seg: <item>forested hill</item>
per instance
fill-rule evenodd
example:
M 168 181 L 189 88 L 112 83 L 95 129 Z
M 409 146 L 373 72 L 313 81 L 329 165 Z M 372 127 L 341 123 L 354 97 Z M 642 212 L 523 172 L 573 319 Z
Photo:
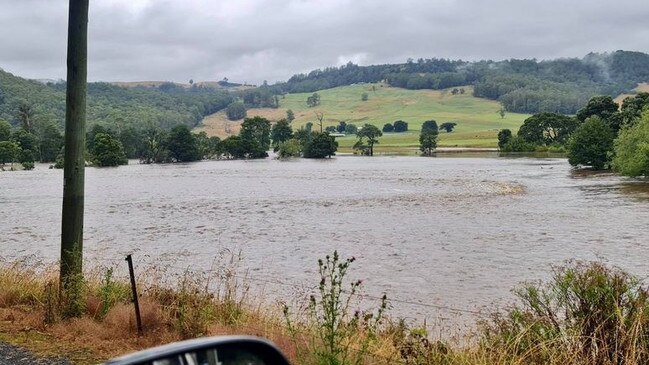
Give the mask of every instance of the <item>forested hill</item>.
M 520 60 L 465 62 L 442 59 L 427 59 L 411 60 L 402 64 L 359 66 L 350 63 L 341 67 L 327 68 L 293 76 L 286 82 L 254 89 L 229 92 L 221 88 L 203 84 L 187 87 L 171 83 L 164 83 L 146 86 L 126 87 L 105 83 L 89 83 L 88 88 L 88 123 L 141 128 L 148 126 L 167 128 L 180 124 L 195 126 L 207 115 L 223 109 L 236 99 L 241 98 L 247 107 L 278 107 L 277 94 L 310 92 L 358 83 L 385 81 L 392 86 L 410 89 L 444 89 L 473 84 L 474 96 L 499 101 L 511 112 L 534 113 L 545 111 L 574 114 L 594 95 L 616 96 L 631 90 L 639 83 L 649 82 L 649 55 L 639 52 L 617 51 L 612 53 L 597 54 L 592 53 L 584 57 L 541 61 L 533 60 Z M 0 70 L 0 120 L 6 120 L 15 125 L 25 117 L 62 126 L 65 112 L 65 83 L 43 83 L 21 78 Z
M 639 52 L 618 51 L 604 54 L 591 53 L 581 59 L 573 58 L 539 61 L 534 59 L 470 62 L 441 59 L 428 59 L 410 60 L 402 64 L 360 66 L 349 63 L 345 66 L 327 68 L 293 76 L 286 82 L 273 85 L 273 90 L 278 93 L 285 92 L 292 93 L 309 92 L 362 82 L 376 82 L 384 80 L 392 86 L 410 89 L 444 89 L 457 86 L 474 85 L 474 96 L 501 101 L 507 110 L 514 112 L 533 113 L 544 111 L 573 114 L 595 95 L 607 95 L 614 96 L 632 89 L 639 83 L 649 81 L 649 55 Z
M 194 126 L 200 122 L 204 116 L 222 109 L 234 100 L 234 96 L 221 89 L 203 86 L 184 87 L 170 83 L 165 83 L 153 88 L 126 88 L 106 83 L 88 83 L 88 123 L 119 127 L 132 127 L 141 128 L 149 126 L 154 127 L 169 128 L 178 124 Z M 15 125 L 25 116 L 39 122 L 63 126 L 65 113 L 65 83 L 43 83 L 18 77 L 0 69 L 0 120 L 5 120 Z

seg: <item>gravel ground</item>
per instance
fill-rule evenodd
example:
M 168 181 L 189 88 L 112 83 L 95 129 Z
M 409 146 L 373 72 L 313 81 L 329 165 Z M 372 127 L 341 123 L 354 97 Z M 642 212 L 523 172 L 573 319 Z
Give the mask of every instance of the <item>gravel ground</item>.
M 73 364 L 64 358 L 40 357 L 36 356 L 28 351 L 24 349 L 4 343 L 0 342 L 0 365 L 71 365 Z

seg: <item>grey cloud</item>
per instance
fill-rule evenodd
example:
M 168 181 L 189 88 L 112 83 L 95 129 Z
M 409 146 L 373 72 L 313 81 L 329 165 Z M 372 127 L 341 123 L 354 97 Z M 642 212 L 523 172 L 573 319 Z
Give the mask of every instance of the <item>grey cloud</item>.
M 559 0 L 279 0 L 91 0 L 89 74 L 90 80 L 170 80 L 184 82 L 191 78 L 195 80 L 213 80 L 227 77 L 232 80 L 253 82 L 285 80 L 293 74 L 355 60 L 365 64 L 402 62 L 409 58 L 429 57 L 460 58 L 470 60 L 482 59 L 580 57 L 591 51 L 635 50 L 649 52 L 648 35 L 649 3 L 643 0 L 596 1 L 578 0 L 571 1 Z M 20 75 L 33 78 L 61 78 L 65 76 L 67 0 L 0 0 L 0 24 L 4 25 L 0 37 L 0 67 Z

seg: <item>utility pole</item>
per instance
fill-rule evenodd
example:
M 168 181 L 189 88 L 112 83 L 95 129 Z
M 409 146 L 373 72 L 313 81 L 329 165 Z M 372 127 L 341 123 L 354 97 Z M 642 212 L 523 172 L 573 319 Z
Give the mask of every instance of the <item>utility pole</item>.
M 61 296 L 66 307 L 65 313 L 70 316 L 77 316 L 81 314 L 83 304 L 80 299 L 82 289 L 83 227 L 84 217 L 85 139 L 87 80 L 87 36 L 89 0 L 69 0 L 69 9 L 67 63 L 66 117 L 65 124 L 64 185 L 63 192 L 60 277 Z

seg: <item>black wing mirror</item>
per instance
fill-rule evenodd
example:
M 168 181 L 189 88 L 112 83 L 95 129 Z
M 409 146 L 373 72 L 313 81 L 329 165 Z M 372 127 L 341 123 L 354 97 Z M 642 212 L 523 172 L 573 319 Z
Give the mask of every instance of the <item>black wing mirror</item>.
M 227 336 L 223 337 L 210 337 L 178 342 L 149 349 L 107 361 L 104 365 L 290 365 L 287 359 L 276 346 L 269 341 L 254 337 L 242 336 Z

